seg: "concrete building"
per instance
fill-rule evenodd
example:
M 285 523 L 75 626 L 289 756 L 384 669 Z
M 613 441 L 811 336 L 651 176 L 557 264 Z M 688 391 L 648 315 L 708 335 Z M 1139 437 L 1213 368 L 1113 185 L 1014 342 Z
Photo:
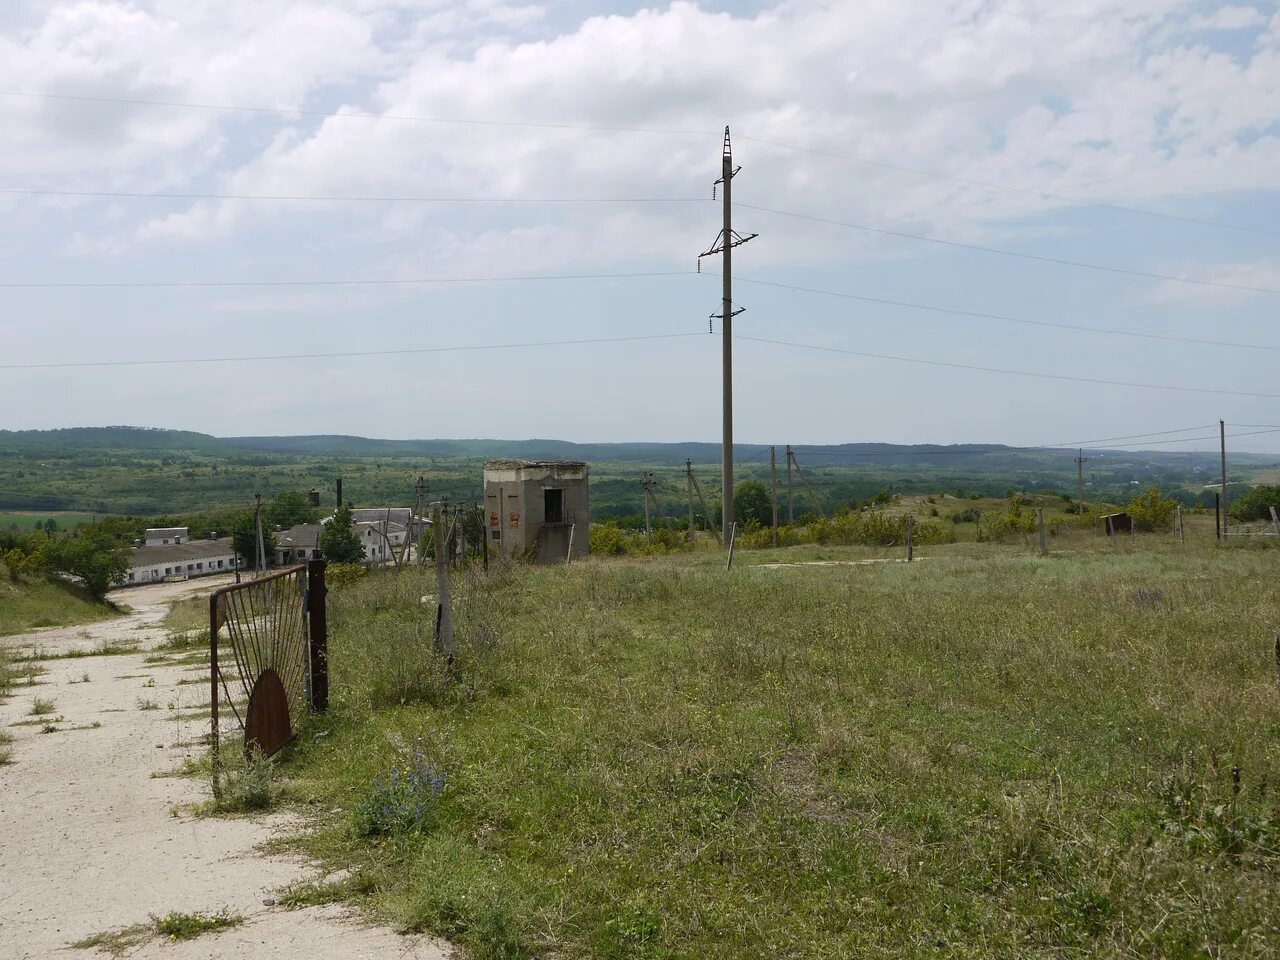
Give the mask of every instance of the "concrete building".
M 117 585 L 130 585 L 168 580 L 179 580 L 243 569 L 244 565 L 234 552 L 231 539 L 193 540 L 186 536 L 186 528 L 173 528 L 173 530 L 160 531 L 153 544 L 150 529 L 144 545 L 133 548 L 128 572 Z M 181 538 L 177 539 L 173 531 L 182 530 Z
M 144 536 L 144 545 L 150 547 L 185 543 L 190 540 L 188 527 L 171 527 L 169 528 L 146 528 Z
M 314 524 L 298 524 L 285 530 L 278 531 L 275 535 L 275 561 L 277 565 L 284 566 L 305 562 L 320 555 L 319 543 L 324 527 L 322 523 Z
M 278 566 L 300 563 L 321 555 L 320 540 L 325 524 L 332 521 L 330 517 L 317 524 L 301 524 L 275 533 L 275 561 Z M 380 519 L 375 521 L 357 522 L 352 525 L 363 547 L 365 563 L 380 564 L 392 559 L 392 548 L 398 550 L 405 543 L 407 532 L 405 527 L 398 523 Z M 386 512 L 384 508 L 381 515 L 385 518 Z
M 573 558 L 588 556 L 590 523 L 587 463 L 579 461 L 557 461 L 489 460 L 484 467 L 485 519 L 490 546 L 507 555 L 528 558 L 540 563 L 564 562 L 569 555 L 571 542 Z

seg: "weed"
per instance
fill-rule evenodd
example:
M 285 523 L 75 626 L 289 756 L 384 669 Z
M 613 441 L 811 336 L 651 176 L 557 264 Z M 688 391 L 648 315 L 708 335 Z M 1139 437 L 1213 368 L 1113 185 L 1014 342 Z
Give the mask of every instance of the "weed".
M 254 812 L 269 809 L 273 803 L 275 770 L 272 760 L 256 750 L 246 759 L 241 751 L 224 748 L 223 755 L 226 759 L 221 774 L 220 795 L 216 797 L 212 807 L 212 812 L 233 814 Z
M 29 714 L 32 716 L 41 716 L 53 713 L 56 708 L 55 700 L 39 697 L 34 697 Z
M 431 764 L 420 750 L 415 749 L 407 761 L 393 765 L 386 777 L 376 780 L 367 794 L 358 801 L 353 810 L 357 831 L 367 836 L 405 832 L 424 828 L 429 824 L 436 809 L 436 802 L 445 788 L 446 775 Z
M 47 734 L 59 732 L 59 728 L 55 725 L 51 723 L 46 723 L 41 726 L 40 733 L 43 734 Z
M 159 710 L 159 703 L 154 700 L 146 698 L 138 698 L 136 701 L 136 705 L 137 709 L 142 711 Z
M 153 924 L 156 933 L 173 941 L 190 940 L 207 933 L 236 926 L 243 922 L 243 916 L 224 909 L 212 914 L 172 912 L 159 917 L 153 917 Z
M 133 948 L 143 943 L 153 935 L 153 926 L 146 924 L 137 924 L 120 929 L 99 932 L 73 942 L 71 946 L 77 949 L 89 949 L 100 950 L 114 957 L 123 957 Z

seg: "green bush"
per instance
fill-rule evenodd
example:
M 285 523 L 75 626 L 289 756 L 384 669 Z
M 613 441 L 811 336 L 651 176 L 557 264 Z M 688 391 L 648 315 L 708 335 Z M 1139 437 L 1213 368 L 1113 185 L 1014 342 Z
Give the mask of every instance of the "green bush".
M 1164 498 L 1157 487 L 1151 486 L 1143 493 L 1135 497 L 1124 508 L 1131 516 L 1136 529 L 1142 531 L 1166 531 L 1171 529 L 1177 502 L 1170 498 Z
M 1280 485 L 1261 485 L 1236 498 L 1229 506 L 1230 515 L 1243 521 L 1270 520 L 1270 510 L 1273 506 L 1280 512 Z

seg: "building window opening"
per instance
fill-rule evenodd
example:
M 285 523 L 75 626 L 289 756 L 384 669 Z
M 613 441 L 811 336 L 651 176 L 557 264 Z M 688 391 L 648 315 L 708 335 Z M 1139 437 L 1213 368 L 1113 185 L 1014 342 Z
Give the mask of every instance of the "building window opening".
M 558 523 L 563 523 L 565 519 L 564 512 L 564 489 L 545 489 L 544 494 L 544 522 L 549 524 Z

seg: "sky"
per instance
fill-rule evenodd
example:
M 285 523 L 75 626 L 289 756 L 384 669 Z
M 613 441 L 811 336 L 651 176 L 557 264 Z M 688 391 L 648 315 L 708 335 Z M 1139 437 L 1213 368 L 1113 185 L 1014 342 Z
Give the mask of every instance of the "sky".
M 450 0 L 10 1 L 0 6 L 0 429 L 127 424 L 235 435 L 292 434 L 635 441 L 720 440 L 720 257 L 699 258 L 721 230 L 721 204 L 712 199 L 726 124 L 732 129 L 734 230 L 758 236 L 733 251 L 735 439 L 753 443 L 923 442 L 1070 445 L 1142 434 L 1160 450 L 1212 449 L 1222 419 L 1235 449 L 1280 453 L 1280 332 L 1280 11 L 1275 3 L 1199 4 L 1161 0 L 627 3 Z

